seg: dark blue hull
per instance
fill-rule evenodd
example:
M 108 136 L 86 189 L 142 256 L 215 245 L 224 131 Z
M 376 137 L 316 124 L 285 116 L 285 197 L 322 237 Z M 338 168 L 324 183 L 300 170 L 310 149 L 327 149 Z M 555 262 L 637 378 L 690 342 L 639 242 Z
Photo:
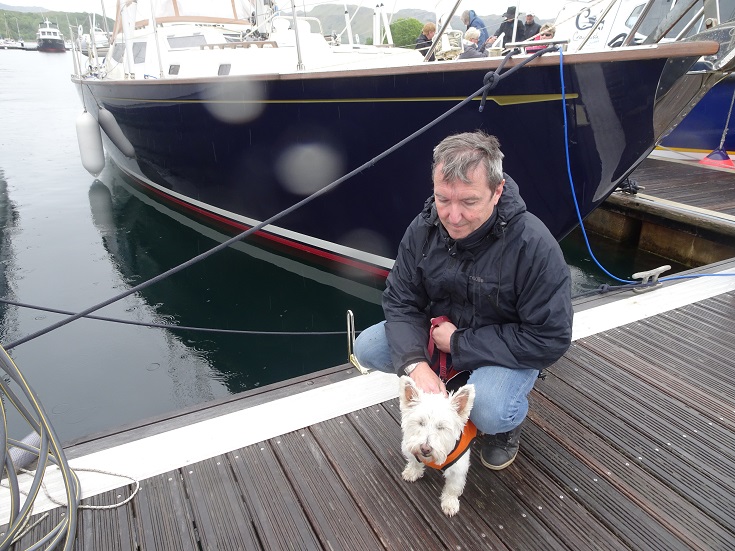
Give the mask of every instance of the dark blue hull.
M 320 144 L 339 158 L 339 171 L 320 182 L 321 186 L 356 168 L 413 133 L 480 88 L 491 62 L 422 65 L 408 72 L 386 69 L 347 76 L 343 73 L 262 78 L 261 115 L 250 122 L 222 122 L 209 109 L 213 103 L 243 109 L 254 102 L 245 93 L 247 78 L 234 77 L 204 80 L 106 82 L 89 80 L 82 86 L 86 106 L 95 115 L 94 106 L 101 105 L 112 113 L 136 152 L 133 160 L 106 143 L 117 164 L 153 193 L 160 195 L 190 214 L 235 231 L 255 225 L 304 198 L 284 185 L 283 155 L 296 145 Z M 448 134 L 481 128 L 498 137 L 505 155 L 505 169 L 518 183 L 529 210 L 539 216 L 559 240 L 578 224 L 568 176 L 566 150 L 567 143 L 576 198 L 583 218 L 598 206 L 654 148 L 661 123 L 655 111 L 671 85 L 695 60 L 694 56 L 667 63 L 666 57 L 640 60 L 565 64 L 566 103 L 561 101 L 562 93 L 558 63 L 552 58 L 519 70 L 493 89 L 482 113 L 476 100 L 395 152 L 338 187 L 269 226 L 261 235 L 276 245 L 385 275 L 404 231 L 432 191 L 430 168 L 433 147 Z
M 735 91 L 735 75 L 730 75 L 711 89 L 686 117 L 660 144 L 666 148 L 681 151 L 707 154 L 720 147 Z M 725 134 L 722 148 L 731 155 L 735 154 L 735 117 L 731 117 Z
M 59 39 L 39 38 L 37 41 L 37 45 L 36 50 L 43 52 L 51 52 L 55 53 L 66 52 L 65 44 L 63 40 Z

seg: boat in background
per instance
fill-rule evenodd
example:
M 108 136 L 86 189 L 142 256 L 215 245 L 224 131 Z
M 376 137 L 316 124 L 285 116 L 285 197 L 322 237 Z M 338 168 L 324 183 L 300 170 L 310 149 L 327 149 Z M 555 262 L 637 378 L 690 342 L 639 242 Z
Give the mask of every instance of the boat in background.
M 324 33 L 318 19 L 275 10 L 262 3 L 211 0 L 206 7 L 182 0 L 156 3 L 156 11 L 141 15 L 142 1 L 119 9 L 111 52 L 100 66 L 75 55 L 78 72 L 71 79 L 79 88 L 85 109 L 78 122 L 82 162 L 92 174 L 102 171 L 105 160 L 98 142 L 102 127 L 105 147 L 115 163 L 149 193 L 164 199 L 177 209 L 235 233 L 260 224 L 351 171 L 356 173 L 347 181 L 258 231 L 258 237 L 270 246 L 377 275 L 387 275 L 403 232 L 431 192 L 430 166 L 433 147 L 450 133 L 482 129 L 500 138 L 506 171 L 517 181 L 530 211 L 540 217 L 558 240 L 578 225 L 577 206 L 583 218 L 600 205 L 653 149 L 658 142 L 696 103 L 699 97 L 733 69 L 732 25 L 723 25 L 675 42 L 617 48 L 602 52 L 549 53 L 538 58 L 518 54 L 506 62 L 501 56 L 476 60 L 424 62 L 418 51 L 353 43 L 347 13 L 345 42 Z M 470 101 L 422 133 L 416 132 L 483 87 L 491 72 L 523 65 L 500 81 L 484 101 Z M 375 11 L 374 42 L 380 44 L 385 13 Z M 400 150 L 373 162 L 376 157 L 413 134 Z M 696 63 L 707 70 L 689 72 Z
M 735 75 L 730 75 L 708 92 L 687 117 L 669 134 L 660 143 L 651 155 L 656 157 L 689 160 L 702 160 L 714 152 L 719 151 L 721 155 L 725 155 L 735 158 L 735 121 L 732 117 L 735 94 Z
M 43 22 L 39 24 L 37 32 L 36 49 L 41 52 L 66 52 L 66 45 L 63 36 L 59 30 L 57 24 L 52 22 L 45 18 Z
M 650 2 L 646 0 L 618 0 L 612 3 L 583 0 L 573 0 L 565 4 L 555 20 L 556 36 L 570 38 L 568 49 L 573 50 L 583 49 L 587 51 L 615 48 L 625 43 L 644 44 L 648 36 L 655 32 L 654 22 L 663 20 L 669 14 L 672 7 L 669 2 Z M 735 76 L 729 75 L 704 95 L 690 113 L 663 138 L 652 153 L 653 157 L 687 160 L 701 160 L 714 151 L 720 151 L 722 155 L 735 155 L 735 122 L 731 118 L 735 96 Z M 700 31 L 720 21 L 726 22 L 735 19 L 735 0 L 713 0 L 694 7 L 673 29 L 673 36 L 688 32 L 688 24 L 694 31 Z M 646 15 L 646 19 L 637 24 L 642 15 Z M 633 38 L 628 40 L 632 30 Z M 595 26 L 594 32 L 588 32 Z

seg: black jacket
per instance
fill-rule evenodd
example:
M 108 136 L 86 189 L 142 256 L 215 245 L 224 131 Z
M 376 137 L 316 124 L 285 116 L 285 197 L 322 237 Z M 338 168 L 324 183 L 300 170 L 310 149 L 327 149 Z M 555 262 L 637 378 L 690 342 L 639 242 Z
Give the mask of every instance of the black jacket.
M 534 21 L 531 25 L 524 22 L 520 28 L 522 29 L 522 34 L 518 41 L 530 39 L 536 35 L 540 32 L 540 25 Z
M 493 36 L 500 36 L 501 33 L 505 33 L 502 41 L 503 47 L 509 42 L 513 42 L 512 37 L 513 37 L 514 21 L 513 19 L 503 21 L 495 32 Z M 516 25 L 516 33 L 515 42 L 519 42 L 524 40 L 524 22 L 518 21 Z
M 415 49 L 420 51 L 423 57 L 425 57 L 432 44 L 432 40 L 428 39 L 423 33 L 416 39 Z M 427 61 L 434 61 L 435 57 L 433 51 L 431 55 Z
M 409 363 L 426 360 L 430 318 L 445 314 L 458 328 L 451 340 L 451 357 L 454 368 L 460 371 L 496 364 L 509 368 L 546 368 L 560 358 L 571 342 L 572 320 L 570 273 L 557 242 L 539 219 L 527 211 L 516 183 L 506 174 L 505 188 L 491 218 L 468 237 L 456 241 L 450 238 L 440 222 L 431 196 L 424 209 L 409 226 L 401 242 L 396 260 L 383 295 L 383 307 L 386 319 L 386 331 L 393 363 L 398 374 Z

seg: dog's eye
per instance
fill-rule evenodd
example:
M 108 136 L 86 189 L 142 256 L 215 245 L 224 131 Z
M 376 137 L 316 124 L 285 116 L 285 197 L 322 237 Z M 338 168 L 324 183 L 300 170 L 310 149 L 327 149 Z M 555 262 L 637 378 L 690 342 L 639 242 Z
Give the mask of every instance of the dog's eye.
M 440 424 L 436 426 L 436 430 L 441 431 L 445 430 L 447 428 L 443 425 Z
M 426 422 L 425 420 L 421 420 L 420 419 L 419 424 L 421 427 L 425 427 L 426 426 Z

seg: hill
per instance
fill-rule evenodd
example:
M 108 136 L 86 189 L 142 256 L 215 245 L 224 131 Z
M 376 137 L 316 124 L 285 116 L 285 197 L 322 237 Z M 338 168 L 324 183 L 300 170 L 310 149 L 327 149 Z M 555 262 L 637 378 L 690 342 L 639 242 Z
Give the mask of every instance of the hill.
M 18 30 L 20 30 L 20 37 L 26 41 L 34 41 L 36 37 L 36 32 L 44 17 L 57 24 L 60 31 L 66 39 L 70 36 L 69 27 L 77 28 L 81 24 L 85 30 L 89 30 L 89 13 L 83 12 L 65 12 L 44 10 L 40 11 L 8 11 L 2 8 L 3 4 L 0 4 L 0 15 L 5 22 L 0 22 L 0 37 L 18 39 Z M 97 15 L 97 25 L 102 27 L 102 17 Z M 108 28 L 112 30 L 114 21 L 108 18 Z
M 50 10 L 42 7 L 35 7 L 16 6 L 8 5 L 0 3 L 0 10 L 10 11 L 24 13 L 28 13 L 45 12 Z

